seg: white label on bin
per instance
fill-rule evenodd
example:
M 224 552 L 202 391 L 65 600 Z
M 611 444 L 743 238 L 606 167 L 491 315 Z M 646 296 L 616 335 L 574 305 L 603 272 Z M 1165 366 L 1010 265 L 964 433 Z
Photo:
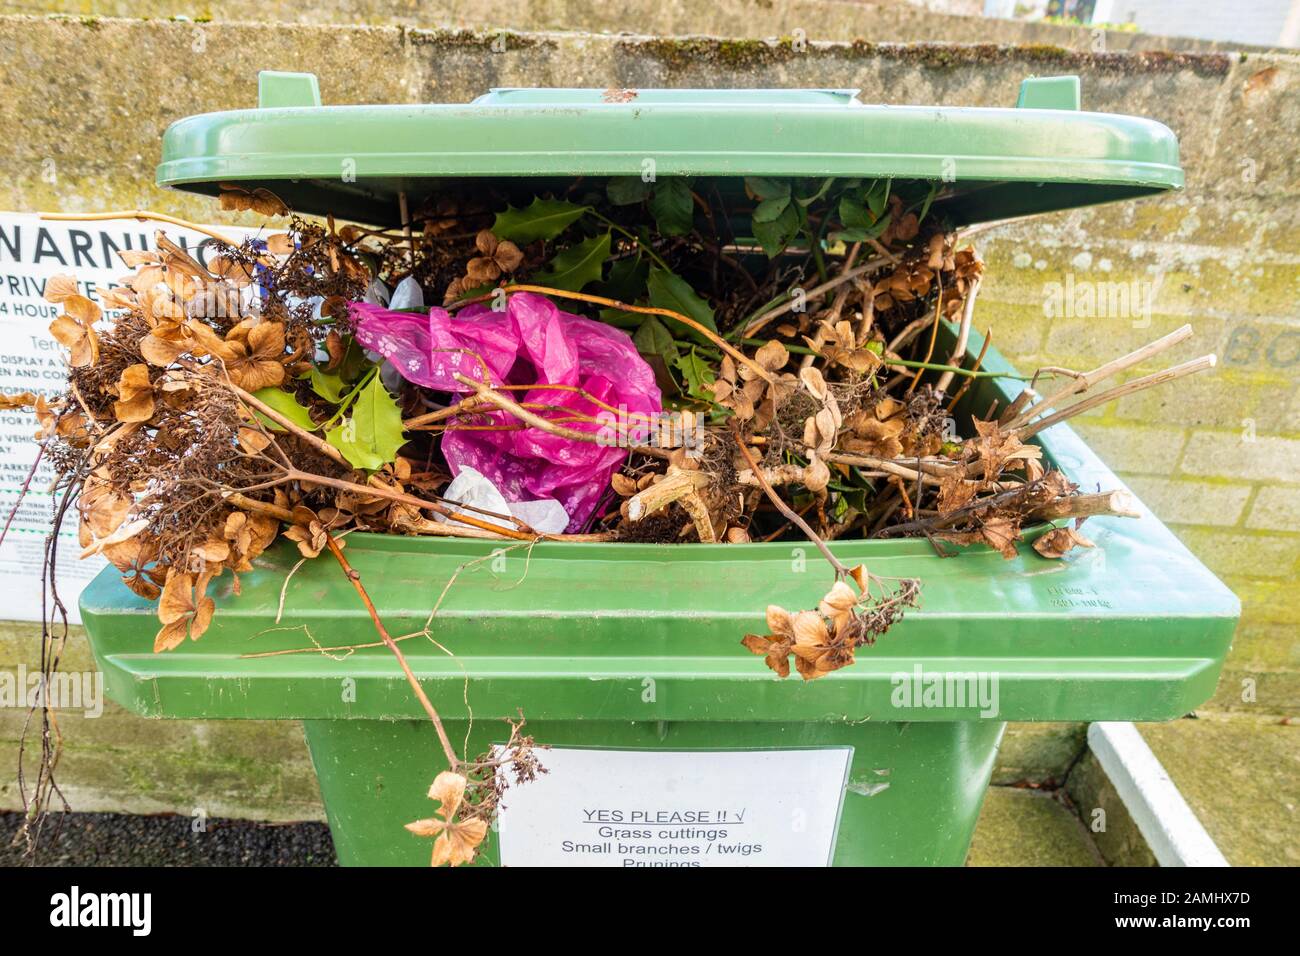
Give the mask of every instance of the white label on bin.
M 498 821 L 501 864 L 511 866 L 697 867 L 702 866 L 827 866 L 831 861 L 853 748 L 834 748 L 748 751 L 662 751 L 553 748 L 537 752 L 547 773 L 526 784 L 508 787 Z

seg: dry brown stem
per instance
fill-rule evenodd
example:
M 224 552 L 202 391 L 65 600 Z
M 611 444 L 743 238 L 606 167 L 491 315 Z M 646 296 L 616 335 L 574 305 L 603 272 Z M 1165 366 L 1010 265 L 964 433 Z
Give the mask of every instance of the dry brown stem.
M 414 693 L 434 726 L 449 767 L 453 771 L 458 769 L 460 762 L 452 746 L 440 717 L 412 671 L 405 657 L 385 627 L 370 597 L 362 584 L 360 573 L 353 569 L 333 536 L 326 532 L 326 544 L 364 604 L 375 628 L 384 643 L 396 658 Z
M 1020 438 L 1024 440 L 1053 425 L 1093 408 L 1130 394 L 1212 368 L 1216 365 L 1217 359 L 1213 353 L 1152 374 L 1135 379 L 1082 400 L 1055 413 L 1016 429 Z M 1034 408 L 1019 417 L 1024 418 L 1026 414 L 1032 415 Z M 1049 402 L 1045 401 L 1035 408 L 1047 406 Z
M 806 293 L 805 298 L 809 299 L 820 296 L 846 282 L 880 268 L 890 261 L 884 257 L 878 257 L 856 268 L 843 271 L 838 276 L 813 288 Z M 751 337 L 775 319 L 786 314 L 795 308 L 798 300 L 793 299 L 756 317 L 745 328 L 742 337 L 747 338 Z
M 739 450 L 763 491 L 771 502 L 788 521 L 796 526 L 814 543 L 825 558 L 841 577 L 851 576 L 852 571 L 836 557 L 822 539 L 801 516 L 792 509 L 775 491 L 763 475 L 763 470 L 749 449 L 734 419 L 731 419 L 731 425 Z
M 976 277 L 972 282 L 967 292 L 957 339 L 947 361 L 948 365 L 959 366 L 966 355 L 974 309 L 982 278 Z M 937 391 L 946 393 L 955 373 L 947 370 L 940 377 L 935 386 Z
M 1123 489 L 1107 492 L 1071 496 L 1057 499 L 1032 511 L 1031 517 L 1043 520 L 1097 516 L 1101 515 L 1121 517 L 1137 518 L 1141 516 L 1133 496 Z
M 239 243 L 207 227 L 168 215 L 145 210 L 136 209 L 97 213 L 41 213 L 40 219 L 50 221 L 100 221 L 116 219 L 134 219 L 142 221 L 159 221 L 198 232 L 220 241 L 231 247 L 237 247 Z
M 636 522 L 658 512 L 672 503 L 689 495 L 696 494 L 710 485 L 710 478 L 707 473 L 682 469 L 674 469 L 670 467 L 669 473 L 662 479 L 629 498 L 627 514 L 630 521 Z
M 1131 368 L 1152 357 L 1163 352 L 1189 338 L 1193 332 L 1191 324 L 1185 324 L 1167 335 L 1085 373 L 1075 374 L 1070 383 L 1027 409 L 1020 411 L 1007 424 L 1007 428 L 1017 428 L 1025 424 L 1039 413 L 1051 408 L 1058 402 L 1073 395 L 1084 392 L 1105 379 Z

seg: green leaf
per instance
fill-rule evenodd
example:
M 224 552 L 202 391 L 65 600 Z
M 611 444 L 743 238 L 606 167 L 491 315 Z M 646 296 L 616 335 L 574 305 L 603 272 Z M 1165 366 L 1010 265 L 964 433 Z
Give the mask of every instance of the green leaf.
M 885 209 L 893 180 L 885 179 L 875 181 L 866 196 L 866 204 L 875 217 L 879 217 Z
M 579 291 L 586 285 L 601 280 L 604 263 L 610 254 L 611 233 L 607 231 L 559 252 L 551 262 L 547 271 L 535 275 L 532 280 L 538 284 L 574 292 Z
M 645 318 L 633 337 L 633 341 L 639 353 L 649 356 L 660 356 L 667 362 L 672 363 L 678 358 L 678 351 L 672 335 L 660 320 L 653 315 Z
M 635 255 L 619 259 L 611 263 L 607 277 L 599 289 L 601 294 L 625 303 L 635 302 L 645 293 L 649 270 L 649 265 L 638 251 Z
M 788 200 L 791 193 L 791 186 L 789 180 L 781 180 L 759 177 L 745 177 L 745 184 L 749 191 L 761 200 L 766 200 L 783 198 Z
M 341 400 L 344 383 L 338 374 L 322 372 L 317 366 L 312 366 L 309 375 L 311 386 L 315 394 L 334 404 L 338 404 Z
M 846 241 L 862 241 L 880 236 L 888 226 L 891 218 L 889 214 L 882 215 L 890 184 L 890 180 L 879 180 L 865 194 L 857 195 L 846 193 L 841 197 L 838 209 L 839 219 L 844 228 L 831 234 L 831 239 Z
M 686 392 L 693 397 L 713 400 L 713 392 L 706 387 L 715 380 L 715 376 L 709 364 L 698 355 L 695 348 L 691 348 L 688 352 L 681 353 L 675 363 L 676 367 L 680 371 L 687 386 Z
M 300 405 L 292 394 L 277 387 L 267 387 L 253 393 L 254 397 L 306 431 L 313 431 L 318 427 L 304 406 Z M 255 413 L 264 426 L 277 431 L 285 431 L 284 427 L 261 413 Z
M 365 351 L 351 335 L 345 337 L 345 348 L 343 357 L 336 366 L 336 373 L 345 383 L 357 382 L 373 364 L 366 356 Z
M 879 237 L 888 226 L 891 220 L 891 215 L 886 214 L 873 225 L 862 227 L 849 228 L 832 232 L 830 238 L 835 241 L 852 242 L 858 242 Z
M 649 197 L 652 191 L 652 184 L 643 180 L 640 176 L 630 176 L 628 177 L 613 177 L 607 182 L 606 193 L 609 200 L 615 206 L 632 205 L 643 201 Z
M 717 330 L 713 308 L 692 289 L 686 281 L 668 271 L 658 268 L 652 268 L 648 278 L 649 301 L 652 307 L 668 309 L 681 313 L 695 320 L 713 332 Z M 688 330 L 691 336 L 702 341 L 710 340 L 694 330 Z
M 935 181 L 931 186 L 924 200 L 918 215 L 918 222 L 924 221 L 937 194 L 941 184 Z
M 352 415 L 326 433 L 326 440 L 341 452 L 355 468 L 375 470 L 394 460 L 405 441 L 400 410 L 383 385 L 379 375 L 374 375 L 360 393 L 351 409 Z
M 662 179 L 656 182 L 650 204 L 650 208 L 656 222 L 657 230 L 664 235 L 683 235 L 690 232 L 693 227 L 693 207 L 694 201 L 691 193 L 689 180 L 675 177 Z
M 777 220 L 786 210 L 790 204 L 789 196 L 764 200 L 755 207 L 752 214 L 752 220 L 754 224 L 768 223 Z
M 834 182 L 834 177 L 827 177 L 820 182 L 818 186 L 816 180 L 801 180 L 800 187 L 806 186 L 810 183 L 817 186 L 815 191 L 807 195 L 803 194 L 802 187 L 797 193 L 797 202 L 806 208 L 826 194 L 829 190 Z
M 849 229 L 860 228 L 868 228 L 876 224 L 879 217 L 868 209 L 864 201 L 857 199 L 847 194 L 841 197 L 838 209 L 839 218 L 844 227 Z
M 768 222 L 753 221 L 753 228 L 755 237 L 769 258 L 774 258 L 781 254 L 793 238 L 799 227 L 799 218 L 794 206 L 787 203 L 786 207 L 776 219 Z
M 493 234 L 499 239 L 508 240 L 521 244 L 529 243 L 539 239 L 548 240 L 557 236 L 590 209 L 564 200 L 535 198 L 529 206 L 521 210 L 510 206 L 506 211 L 497 213 L 492 229 Z

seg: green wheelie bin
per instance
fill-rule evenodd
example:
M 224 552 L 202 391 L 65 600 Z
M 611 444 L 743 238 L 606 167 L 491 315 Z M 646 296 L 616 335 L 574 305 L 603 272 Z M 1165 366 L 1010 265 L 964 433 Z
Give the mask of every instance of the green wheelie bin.
M 738 644 L 745 632 L 761 632 L 765 606 L 814 607 L 830 580 L 811 544 L 552 544 L 512 550 L 492 541 L 349 534 L 346 551 L 393 634 L 418 634 L 402 644 L 415 673 L 442 713 L 452 740 L 472 756 L 506 740 L 506 719 L 526 716 L 548 774 L 510 791 L 480 860 L 499 865 L 960 865 L 964 860 L 1007 721 L 1165 720 L 1182 716 L 1212 695 L 1240 610 L 1238 600 L 1144 507 L 1140 519 L 1093 518 L 1087 528 L 1098 547 L 1050 562 L 1023 545 L 1014 560 L 978 545 L 942 559 L 927 540 L 842 540 L 831 545 L 844 563 L 923 582 L 922 605 L 849 666 L 813 683 L 778 679 Z M 322 106 L 314 76 L 263 73 L 260 108 L 187 117 L 166 131 L 158 183 L 214 195 L 222 183 L 269 187 L 295 209 L 393 227 L 400 193 L 419 195 L 446 181 L 489 176 L 506 190 L 610 175 L 884 177 L 939 182 L 934 208 L 955 226 L 1158 193 L 1183 185 L 1176 138 L 1150 119 L 1080 112 L 1077 78 L 1026 80 L 1016 109 L 863 106 L 849 90 L 643 90 L 607 103 L 599 90 L 494 90 L 469 105 Z M 82 615 L 110 697 L 145 718 L 302 720 L 341 863 L 427 865 L 430 846 L 402 826 L 431 812 L 425 792 L 443 760 L 434 732 L 346 579 L 329 560 L 307 562 L 284 583 L 299 554 L 282 546 L 266 552 L 235 597 L 221 578 L 214 592 L 220 611 L 203 639 L 158 656 L 151 652 L 156 610 L 106 570 L 81 595 Z M 1046 462 L 1089 491 L 1123 486 L 1065 424 L 1038 435 Z M 1004 379 L 981 378 L 961 402 L 958 421 L 1019 391 Z M 307 631 L 322 652 L 271 654 L 304 646 Z M 982 366 L 1011 371 L 994 349 Z

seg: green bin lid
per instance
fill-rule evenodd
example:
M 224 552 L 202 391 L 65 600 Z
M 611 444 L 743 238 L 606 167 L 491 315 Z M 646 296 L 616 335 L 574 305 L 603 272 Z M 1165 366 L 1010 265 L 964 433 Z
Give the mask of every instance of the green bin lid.
M 265 72 L 259 75 L 260 108 L 195 115 L 178 121 L 165 132 L 158 184 L 214 195 L 223 183 L 269 188 L 296 210 L 385 224 L 397 221 L 398 194 L 423 195 L 443 181 L 470 178 L 558 178 L 643 175 L 652 162 L 655 176 L 881 177 L 941 183 L 933 208 L 958 225 L 1127 199 L 1183 186 L 1177 139 L 1169 128 L 1151 119 L 1080 111 L 1077 77 L 1032 78 L 1023 82 L 1017 108 L 863 105 L 854 90 L 496 89 L 468 104 L 322 106 L 315 75 Z

